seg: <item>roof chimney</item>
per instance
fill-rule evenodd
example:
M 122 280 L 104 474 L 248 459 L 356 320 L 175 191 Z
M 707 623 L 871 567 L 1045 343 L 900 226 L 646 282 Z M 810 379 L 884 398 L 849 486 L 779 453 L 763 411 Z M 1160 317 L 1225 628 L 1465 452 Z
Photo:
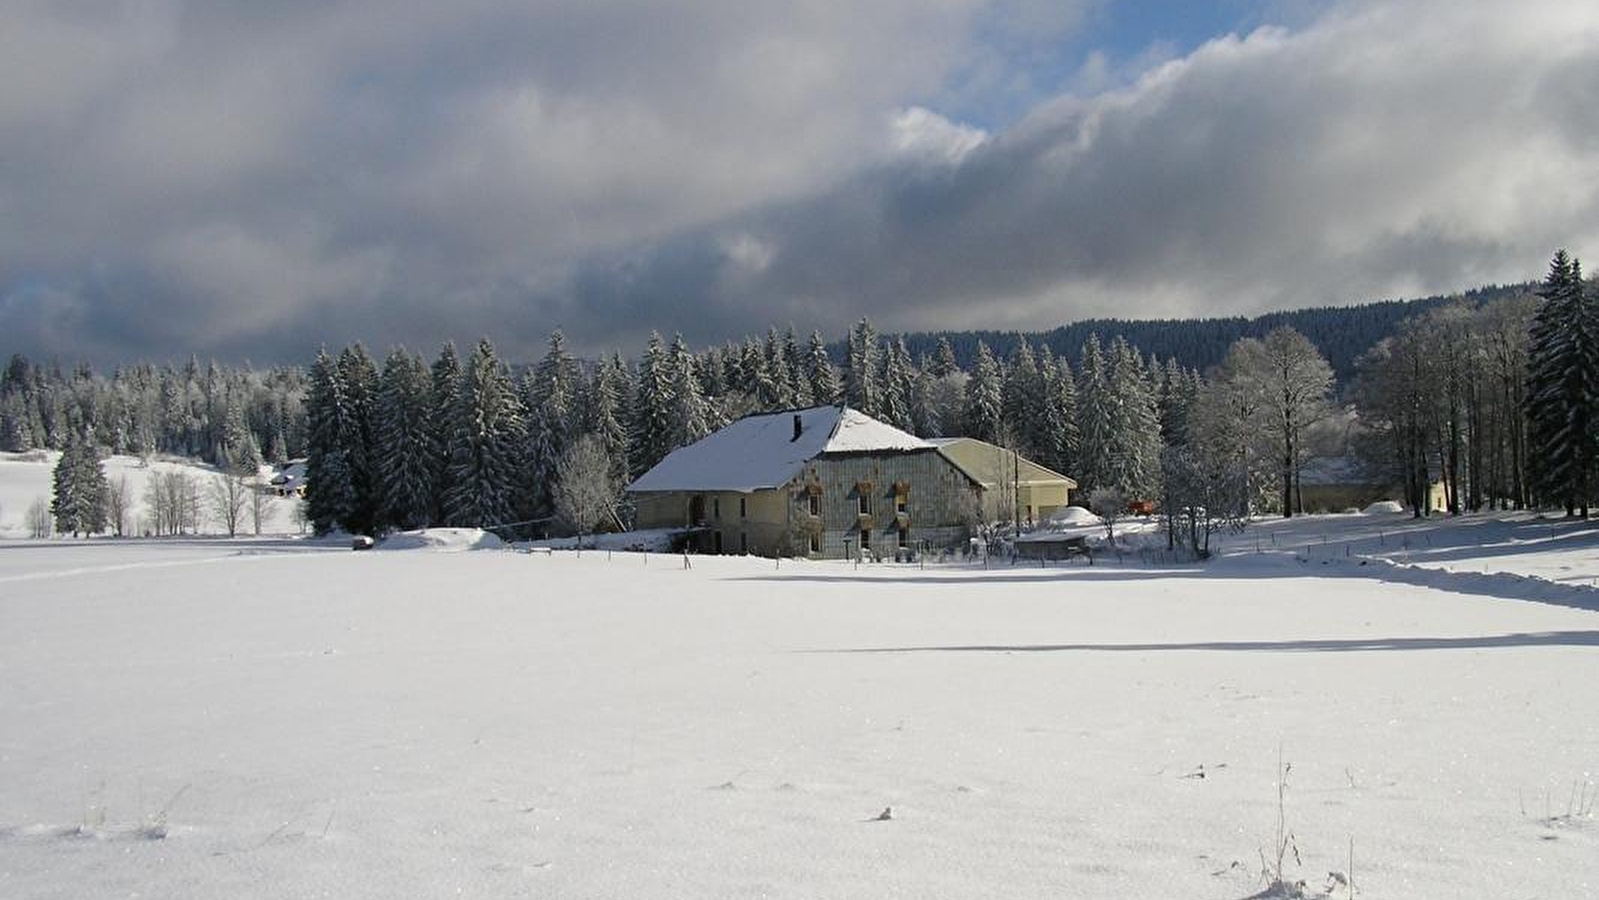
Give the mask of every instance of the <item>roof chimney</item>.
M 802 431 L 802 416 L 796 412 L 793 416 L 793 435 L 790 442 L 796 441 L 800 438 Z

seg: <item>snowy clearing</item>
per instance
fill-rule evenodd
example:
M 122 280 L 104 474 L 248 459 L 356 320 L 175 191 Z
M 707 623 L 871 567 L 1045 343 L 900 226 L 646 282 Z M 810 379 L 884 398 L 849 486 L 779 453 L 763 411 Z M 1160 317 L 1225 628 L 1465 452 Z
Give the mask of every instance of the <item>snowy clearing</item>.
M 1286 867 L 1314 893 L 1347 874 L 1351 840 L 1357 896 L 1589 897 L 1598 885 L 1599 625 L 1579 573 L 1558 581 L 1482 573 L 1482 567 L 1595 573 L 1596 535 L 1584 524 L 1534 521 L 1414 523 L 1402 518 L 1331 517 L 1262 525 L 1228 541 L 1229 556 L 1205 568 L 1061 565 L 1040 569 L 802 563 L 615 553 L 417 552 L 350 553 L 343 543 L 299 541 L 0 541 L 0 897 L 220 896 L 773 897 L 1249 897 L 1276 832 L 1276 755 L 1291 763 L 1284 814 L 1301 862 Z M 1472 533 L 1494 538 L 1474 557 L 1463 540 Z M 1365 565 L 1341 544 L 1376 544 Z M 1537 600 L 1494 595 L 1506 584 Z

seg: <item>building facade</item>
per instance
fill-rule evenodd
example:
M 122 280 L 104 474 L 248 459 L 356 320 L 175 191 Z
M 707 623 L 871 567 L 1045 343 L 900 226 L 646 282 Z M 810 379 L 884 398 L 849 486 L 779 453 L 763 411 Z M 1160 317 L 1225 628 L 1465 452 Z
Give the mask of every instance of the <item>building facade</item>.
M 699 552 L 798 556 L 891 558 L 915 551 L 962 545 L 983 516 L 983 487 L 933 445 L 846 407 L 818 408 L 748 416 L 692 445 L 678 449 L 630 485 L 638 527 L 680 529 L 689 545 Z

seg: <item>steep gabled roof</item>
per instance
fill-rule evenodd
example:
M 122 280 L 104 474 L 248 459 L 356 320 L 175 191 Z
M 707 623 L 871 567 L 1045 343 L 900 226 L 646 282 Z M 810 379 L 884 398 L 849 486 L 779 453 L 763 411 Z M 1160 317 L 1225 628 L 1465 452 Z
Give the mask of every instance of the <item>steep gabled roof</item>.
M 675 450 L 628 487 L 632 492 L 688 491 L 746 491 L 781 486 L 797 475 L 808 461 L 825 454 L 872 452 L 906 452 L 933 449 L 932 444 L 847 407 L 827 406 L 803 410 L 749 415 L 693 444 Z M 801 423 L 798 438 L 794 434 L 794 421 Z

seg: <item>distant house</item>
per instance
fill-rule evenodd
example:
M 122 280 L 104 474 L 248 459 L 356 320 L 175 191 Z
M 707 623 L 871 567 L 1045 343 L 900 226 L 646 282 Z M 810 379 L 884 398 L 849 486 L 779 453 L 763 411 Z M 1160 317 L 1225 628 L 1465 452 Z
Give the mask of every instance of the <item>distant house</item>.
M 932 439 L 938 451 L 983 487 L 985 516 L 990 521 L 1019 519 L 1023 522 L 1041 521 L 1070 503 L 1070 492 L 1079 486 L 1073 479 L 1034 462 L 1009 449 L 970 437 Z
M 635 503 L 638 528 L 682 528 L 693 548 L 702 552 L 840 557 L 861 553 L 874 557 L 890 557 L 920 545 L 944 547 L 963 543 L 978 518 L 982 502 L 982 486 L 933 444 L 844 406 L 824 407 L 747 416 L 689 446 L 674 451 L 627 488 Z
M 271 477 L 269 484 L 271 492 L 275 495 L 281 497 L 304 497 L 306 486 L 306 460 L 298 460 L 289 463 L 280 471 Z

